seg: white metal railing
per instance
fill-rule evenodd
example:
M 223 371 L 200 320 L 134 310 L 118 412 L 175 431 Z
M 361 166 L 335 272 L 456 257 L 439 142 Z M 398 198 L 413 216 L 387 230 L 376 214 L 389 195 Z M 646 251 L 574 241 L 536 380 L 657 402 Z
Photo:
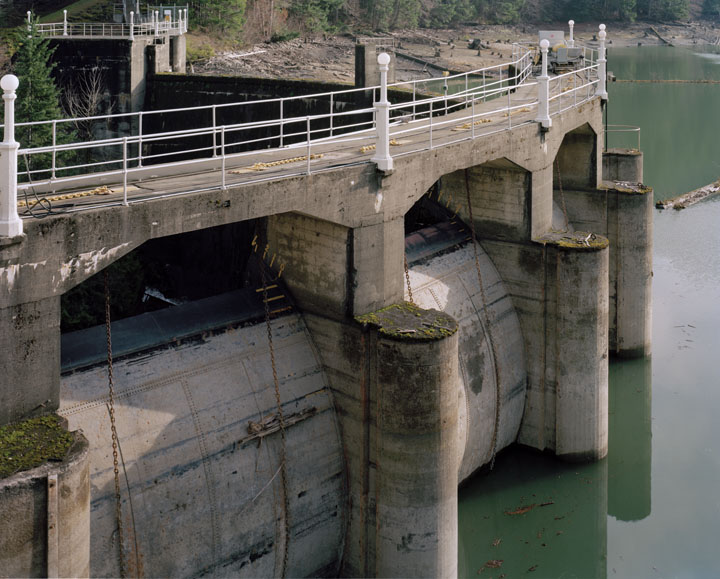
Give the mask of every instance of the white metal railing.
M 509 62 L 461 74 L 389 85 L 389 92 L 380 86 L 290 97 L 70 119 L 17 123 L 5 137 L 5 143 L 13 142 L 15 127 L 25 135 L 32 133 L 34 142 L 18 150 L 17 165 L 8 169 L 16 177 L 14 193 L 57 191 L 109 183 L 122 183 L 126 204 L 128 184 L 150 177 L 178 176 L 201 171 L 219 171 L 218 183 L 207 187 L 226 188 L 227 168 L 248 165 L 264 158 L 276 163 L 284 157 L 304 160 L 302 168 L 296 164 L 292 174 L 310 174 L 314 153 L 336 152 L 334 166 L 368 162 L 368 143 L 376 143 L 378 153 L 373 159 L 381 169 L 393 166 L 388 147 L 392 139 L 406 144 L 396 157 L 510 129 L 538 121 L 549 128 L 549 118 L 601 94 L 605 87 L 599 65 L 600 59 L 589 51 L 583 67 L 547 80 L 533 76 L 533 52 L 516 47 Z M 82 126 L 105 127 L 102 136 L 77 137 Z M 0 181 L 0 236 L 3 228 L 3 196 L 7 187 Z M 15 98 L 11 83 L 4 83 L 6 106 Z M 14 125 L 12 114 L 6 111 L 6 117 Z M 318 112 L 307 114 L 308 105 Z M 547 120 L 543 115 L 543 106 L 547 107 Z M 547 69 L 546 50 L 543 71 Z M 7 156 L 0 153 L 0 164 Z
M 631 125 L 612 124 L 610 125 L 606 125 L 605 129 L 606 135 L 611 134 L 615 135 L 620 134 L 631 134 L 630 140 L 634 142 L 634 146 L 630 147 L 631 148 L 640 151 L 640 134 L 641 130 L 640 127 Z M 607 143 L 607 138 L 606 141 L 606 148 L 608 148 Z
M 178 36 L 187 32 L 187 10 L 176 6 L 171 6 L 167 15 L 163 14 L 162 6 L 152 10 L 148 10 L 145 15 L 130 11 L 128 23 L 90 23 L 84 22 L 76 23 L 67 21 L 67 10 L 63 10 L 63 21 L 55 23 L 35 23 L 34 28 L 36 33 L 44 37 L 55 38 L 68 37 L 109 38 L 133 38 L 137 36 L 159 36 L 163 35 Z M 28 30 L 32 30 L 31 20 L 32 16 L 30 11 L 27 12 Z

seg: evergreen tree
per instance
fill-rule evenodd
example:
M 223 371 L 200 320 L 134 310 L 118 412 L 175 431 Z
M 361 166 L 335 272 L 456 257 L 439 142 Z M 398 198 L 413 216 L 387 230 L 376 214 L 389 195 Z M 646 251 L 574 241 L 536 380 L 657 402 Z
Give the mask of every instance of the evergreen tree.
M 707 16 L 707 17 L 716 19 L 720 18 L 720 0 L 704 0 L 703 5 L 703 15 Z
M 49 39 L 44 39 L 38 34 L 35 19 L 33 19 L 29 30 L 23 26 L 17 33 L 17 48 L 13 60 L 13 71 L 20 81 L 15 108 L 17 123 L 57 119 L 61 117 L 60 94 L 51 73 L 56 66 L 52 61 L 54 49 L 49 46 Z M 50 124 L 17 128 L 16 138 L 23 148 L 28 147 L 46 146 L 52 144 L 52 129 Z

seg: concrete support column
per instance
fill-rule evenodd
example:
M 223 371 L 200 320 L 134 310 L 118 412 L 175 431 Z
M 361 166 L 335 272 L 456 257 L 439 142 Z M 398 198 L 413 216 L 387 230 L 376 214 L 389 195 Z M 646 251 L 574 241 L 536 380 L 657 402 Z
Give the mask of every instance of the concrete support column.
M 60 297 L 56 296 L 30 303 L 16 305 L 0 309 L 0 377 L 0 424 L 16 421 L 29 415 L 44 413 L 57 409 L 59 404 L 60 358 Z
M 612 244 L 611 278 L 614 282 L 615 303 L 614 315 L 611 319 L 611 352 L 621 357 L 641 357 L 650 355 L 652 335 L 652 279 L 653 199 L 652 190 L 648 188 L 627 188 L 619 186 L 608 191 L 608 236 Z
M 618 181 L 634 183 L 643 183 L 643 153 L 636 149 L 626 149 L 614 148 L 603 151 L 602 164 L 602 179 L 609 181 Z
M 0 481 L 0 574 L 9 577 L 90 577 L 90 488 L 88 450 L 88 441 L 78 432 L 74 432 L 74 442 L 63 462 L 48 462 L 34 469 L 17 473 Z
M 268 217 L 267 234 L 270 254 L 276 253 L 281 261 L 286 264 L 283 275 L 301 309 L 337 319 L 369 312 L 401 300 L 403 296 L 404 221 L 402 217 L 389 221 L 382 221 L 383 215 L 378 213 L 377 222 L 352 229 L 295 213 L 289 213 Z
M 608 447 L 608 240 L 598 237 L 587 247 L 579 234 L 576 242 L 559 241 L 556 245 L 555 275 L 554 326 L 555 357 L 553 371 L 556 391 L 555 424 L 555 453 L 566 460 L 596 460 L 606 456 Z
M 413 337 L 425 332 L 431 323 L 456 331 L 457 326 L 453 319 L 431 310 L 421 313 L 431 321 L 423 321 L 413 312 L 401 307 L 399 316 L 388 320 L 388 325 L 380 327 L 377 348 L 377 452 L 375 460 L 377 466 L 375 572 L 377 577 L 457 577 L 457 532 L 458 438 L 457 423 L 458 407 L 457 384 L 458 377 L 457 334 L 445 337 L 449 330 L 440 330 L 434 340 L 416 341 Z M 418 332 L 386 335 L 385 330 L 395 332 L 399 327 L 401 332 Z

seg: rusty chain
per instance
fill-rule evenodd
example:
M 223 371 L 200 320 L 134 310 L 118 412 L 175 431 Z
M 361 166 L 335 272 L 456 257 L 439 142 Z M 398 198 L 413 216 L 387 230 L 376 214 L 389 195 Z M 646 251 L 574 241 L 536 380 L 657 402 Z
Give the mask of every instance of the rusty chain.
M 107 269 L 104 273 L 105 303 L 105 316 L 107 351 L 108 375 L 109 396 L 108 397 L 108 408 L 110 419 L 112 443 L 113 465 L 116 504 L 115 511 L 117 521 L 118 537 L 118 557 L 121 577 L 127 577 L 127 568 L 125 563 L 123 551 L 124 547 L 124 532 L 122 520 L 122 511 L 119 476 L 118 444 L 118 438 L 116 426 L 114 403 L 114 386 L 111 333 L 110 301 L 109 283 Z
M 407 286 L 409 298 L 409 302 L 414 305 L 413 295 L 412 292 L 408 264 L 407 257 L 405 254 L 404 259 L 404 269 Z
M 275 394 L 281 438 L 280 464 L 281 470 L 281 480 L 283 491 L 284 513 L 284 524 L 285 542 L 282 566 L 281 570 L 280 577 L 284 579 L 287 575 L 287 568 L 289 549 L 290 530 L 289 513 L 289 498 L 286 461 L 286 439 L 285 424 L 280 395 L 279 381 L 277 372 L 272 335 L 272 330 L 270 316 L 265 268 L 265 264 L 261 260 L 260 265 L 261 271 L 264 307 L 269 349 L 270 354 Z

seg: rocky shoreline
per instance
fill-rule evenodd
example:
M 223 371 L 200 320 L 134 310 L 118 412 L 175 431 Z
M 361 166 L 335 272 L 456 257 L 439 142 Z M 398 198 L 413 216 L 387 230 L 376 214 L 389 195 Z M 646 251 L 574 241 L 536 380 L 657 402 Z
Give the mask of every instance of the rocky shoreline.
M 257 44 L 238 51 L 220 53 L 210 59 L 191 64 L 191 72 L 197 74 L 249 76 L 253 77 L 309 79 L 328 82 L 354 83 L 354 51 L 355 37 L 345 35 L 332 37 L 315 37 L 299 38 L 283 42 Z M 565 29 L 567 35 L 567 23 L 507 27 L 503 26 L 464 26 L 452 29 L 427 29 L 397 30 L 387 35 L 395 44 L 399 51 L 432 64 L 436 69 L 466 71 L 489 66 L 508 59 L 512 53 L 512 43 L 532 44 L 536 42 L 538 29 Z M 703 45 L 720 43 L 720 29 L 707 22 L 695 22 L 671 24 L 643 23 L 629 24 L 609 23 L 608 28 L 608 48 L 615 46 L 655 45 L 672 43 L 678 45 Z M 406 59 L 400 59 L 397 66 L 397 80 L 435 76 L 437 71 L 429 71 L 422 64 Z M 596 23 L 580 23 L 575 26 L 575 37 L 579 42 L 593 45 L 598 28 Z M 478 39 L 481 49 L 469 48 L 470 41 Z

